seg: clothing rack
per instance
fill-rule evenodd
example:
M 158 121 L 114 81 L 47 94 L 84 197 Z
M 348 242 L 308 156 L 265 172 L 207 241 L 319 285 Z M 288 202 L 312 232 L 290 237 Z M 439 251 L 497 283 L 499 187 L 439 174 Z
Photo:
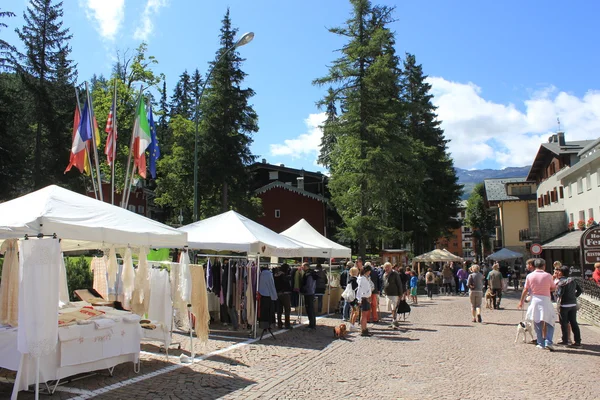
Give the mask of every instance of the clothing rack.
M 40 239 L 46 237 L 52 237 L 53 239 L 57 239 L 57 237 L 56 233 L 51 234 L 47 234 L 39 233 L 38 234 L 34 236 L 30 236 L 27 234 L 24 235 L 24 240 L 29 240 L 30 237 L 34 237 Z

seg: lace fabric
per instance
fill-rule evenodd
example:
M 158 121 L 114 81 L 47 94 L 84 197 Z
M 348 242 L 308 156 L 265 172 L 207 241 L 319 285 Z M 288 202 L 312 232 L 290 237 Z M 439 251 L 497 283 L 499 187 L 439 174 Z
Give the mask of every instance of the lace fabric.
M 135 273 L 133 265 L 132 253 L 131 248 L 128 247 L 125 251 L 125 254 L 123 259 L 122 280 L 123 285 L 124 305 L 125 309 L 129 309 L 131 305 L 131 301 L 133 293 L 135 280 Z
M 34 357 L 39 357 L 55 351 L 58 339 L 58 317 L 59 281 L 61 258 L 60 242 L 56 239 L 28 239 L 30 240 L 19 240 L 20 252 L 19 266 L 23 272 L 19 295 L 19 328 L 17 346 L 19 351 L 23 354 L 29 354 Z
M 148 311 L 150 296 L 150 272 L 147 259 L 148 252 L 147 248 L 141 247 L 138 259 L 139 259 L 138 266 L 135 276 L 135 280 L 131 306 L 133 312 L 141 316 L 145 315 Z

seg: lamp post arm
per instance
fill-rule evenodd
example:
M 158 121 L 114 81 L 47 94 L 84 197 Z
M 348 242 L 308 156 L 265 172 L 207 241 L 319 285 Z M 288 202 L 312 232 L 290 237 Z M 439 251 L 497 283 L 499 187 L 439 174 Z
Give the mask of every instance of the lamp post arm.
M 236 43 L 224 52 L 213 65 L 198 95 L 195 100 L 195 114 L 194 118 L 195 122 L 195 133 L 194 156 L 194 197 L 193 222 L 198 221 L 198 199 L 199 195 L 198 190 L 198 146 L 199 124 L 199 106 L 205 90 L 215 68 L 219 63 L 229 52 L 238 47 Z

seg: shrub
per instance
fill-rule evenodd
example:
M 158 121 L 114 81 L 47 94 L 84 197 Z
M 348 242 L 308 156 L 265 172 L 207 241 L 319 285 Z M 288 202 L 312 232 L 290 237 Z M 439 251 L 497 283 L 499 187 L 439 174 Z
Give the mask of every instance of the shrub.
M 65 264 L 67 276 L 67 284 L 70 291 L 69 296 L 71 301 L 77 300 L 74 296 L 73 291 L 79 289 L 85 289 L 93 287 L 93 276 L 88 262 L 84 256 L 77 258 L 65 257 Z

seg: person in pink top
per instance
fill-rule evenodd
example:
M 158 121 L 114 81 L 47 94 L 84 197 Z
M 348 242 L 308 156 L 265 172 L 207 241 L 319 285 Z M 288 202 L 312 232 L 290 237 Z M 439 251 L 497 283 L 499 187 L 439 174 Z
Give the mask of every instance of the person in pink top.
M 537 348 L 553 351 L 554 349 L 552 340 L 554 332 L 554 327 L 556 319 L 556 312 L 552 304 L 551 297 L 551 293 L 556 287 L 552 275 L 544 271 L 546 264 L 544 259 L 539 258 L 534 261 L 535 270 L 526 277 L 525 284 L 518 307 L 518 309 L 522 309 L 525 298 L 529 293 L 531 296 L 531 302 L 528 308 L 526 319 L 533 321 L 537 337 Z M 544 324 L 546 328 L 545 335 L 543 330 Z

